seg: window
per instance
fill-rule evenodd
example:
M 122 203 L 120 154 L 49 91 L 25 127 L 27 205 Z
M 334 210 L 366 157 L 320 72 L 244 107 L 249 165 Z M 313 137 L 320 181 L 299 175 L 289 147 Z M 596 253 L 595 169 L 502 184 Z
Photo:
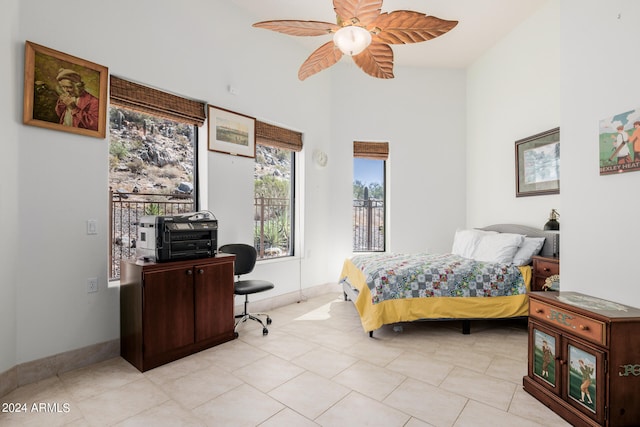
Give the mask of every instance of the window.
M 258 259 L 264 259 L 288 256 L 294 255 L 295 169 L 295 152 L 302 150 L 302 142 L 301 133 L 256 121 L 256 149 L 254 183 L 254 244 L 258 254 Z
M 354 170 L 353 193 L 353 252 L 381 252 L 385 251 L 385 171 L 388 154 L 388 143 L 355 141 L 354 146 Z
M 198 209 L 198 194 L 197 127 L 204 122 L 204 104 L 193 101 L 111 76 L 111 106 L 109 110 L 109 187 L 110 194 L 109 215 L 109 278 L 114 281 L 120 277 L 120 260 L 135 256 L 136 249 L 137 225 L 141 217 L 147 215 L 169 215 L 195 211 Z

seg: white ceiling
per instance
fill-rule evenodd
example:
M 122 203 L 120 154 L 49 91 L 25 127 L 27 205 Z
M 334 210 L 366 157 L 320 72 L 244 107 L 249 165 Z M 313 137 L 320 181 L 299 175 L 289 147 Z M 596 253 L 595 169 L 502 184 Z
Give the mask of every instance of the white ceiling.
M 448 33 L 430 41 L 407 45 L 393 45 L 394 63 L 398 65 L 425 67 L 465 68 L 538 9 L 548 0 L 384 0 L 381 12 L 391 12 L 395 10 L 411 10 L 449 20 L 459 20 L 458 25 Z M 257 22 L 267 20 L 290 19 L 332 22 L 336 21 L 332 0 L 229 0 L 246 11 Z M 332 38 L 328 35 L 316 37 L 298 37 L 279 34 L 280 37 L 297 39 L 310 53 Z M 269 31 L 255 28 L 254 31 Z

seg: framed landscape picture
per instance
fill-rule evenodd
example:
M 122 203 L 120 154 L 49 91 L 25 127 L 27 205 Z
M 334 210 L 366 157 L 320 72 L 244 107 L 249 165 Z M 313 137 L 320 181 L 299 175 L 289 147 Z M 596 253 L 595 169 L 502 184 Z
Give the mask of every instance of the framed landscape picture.
M 560 194 L 560 128 L 556 128 L 516 141 L 515 146 L 516 184 L 516 197 L 552 194 Z
M 26 40 L 25 49 L 25 64 L 23 121 L 25 124 L 101 138 L 106 136 L 106 116 L 108 68 L 31 42 Z
M 252 158 L 255 158 L 255 118 L 209 105 L 208 108 L 208 134 L 209 138 L 208 145 L 209 150 L 234 155 Z

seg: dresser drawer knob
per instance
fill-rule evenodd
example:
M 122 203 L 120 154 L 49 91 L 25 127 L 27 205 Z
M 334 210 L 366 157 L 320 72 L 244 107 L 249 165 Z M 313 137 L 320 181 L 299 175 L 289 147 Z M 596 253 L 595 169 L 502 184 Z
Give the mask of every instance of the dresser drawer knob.
M 548 272 L 550 272 L 550 268 L 545 267 L 544 269 L 543 267 L 543 271 Z
M 538 314 L 540 314 L 544 313 L 544 310 L 540 308 L 538 308 L 534 311 Z
M 586 325 L 580 325 L 579 328 L 580 330 L 587 331 L 589 330 L 589 327 Z

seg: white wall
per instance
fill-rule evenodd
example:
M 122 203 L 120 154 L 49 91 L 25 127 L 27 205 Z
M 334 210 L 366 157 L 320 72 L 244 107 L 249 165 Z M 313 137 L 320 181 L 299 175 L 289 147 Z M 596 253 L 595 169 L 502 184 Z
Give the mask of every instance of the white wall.
M 108 66 L 111 73 L 304 132 L 305 148 L 300 156 L 303 209 L 298 236 L 303 246 L 294 260 L 261 264 L 255 274 L 277 282 L 271 296 L 337 280 L 343 260 L 351 250 L 352 140 L 359 139 L 387 140 L 392 145 L 388 172 L 390 251 L 448 250 L 455 228 L 499 222 L 519 222 L 541 227 L 551 207 L 561 209 L 563 286 L 639 305 L 629 291 L 634 244 L 639 232 L 631 220 L 639 212 L 632 187 L 639 174 L 600 178 L 597 169 L 597 148 L 585 149 L 585 142 L 596 141 L 598 119 L 639 106 L 633 68 L 614 66 L 620 56 L 634 62 L 629 41 L 639 39 L 630 17 L 639 10 L 632 0 L 618 1 L 610 6 L 594 0 L 552 0 L 468 70 L 424 70 L 396 67 L 395 81 L 374 80 L 346 62 L 299 83 L 296 71 L 309 53 L 283 35 L 250 28 L 252 20 L 225 1 L 113 0 L 106 6 L 98 0 L 11 0 L 3 8 L 2 52 L 12 60 L 0 66 L 9 93 L 0 102 L 7 143 L 1 156 L 0 209 L 3 223 L 17 225 L 6 232 L 0 260 L 0 372 L 17 364 L 119 337 L 118 289 L 106 289 L 107 146 L 104 140 L 21 125 L 24 39 Z M 220 241 L 250 240 L 251 160 L 207 152 L 207 207 L 220 218 Z M 562 133 L 562 195 L 514 198 L 514 140 L 560 125 Z M 628 218 L 630 226 L 618 234 L 602 226 L 603 218 Z M 330 162 L 323 170 L 310 163 L 314 148 L 328 152 Z M 100 278 L 100 292 L 87 295 L 86 277 Z M 85 220 L 98 219 L 99 235 L 85 235 Z M 91 21 L 91 31 L 76 32 L 77 25 L 59 26 L 59 22 L 80 22 Z M 563 16 L 562 47 L 559 51 L 559 10 Z M 594 243 L 585 247 L 585 229 Z M 234 86 L 238 95 L 228 93 L 228 84 Z
M 619 0 L 608 2 L 593 0 L 565 0 L 560 2 L 563 19 L 561 51 L 562 141 L 563 198 L 562 221 L 562 287 L 568 290 L 575 290 L 638 307 L 640 303 L 637 268 L 640 230 L 636 222 L 640 216 L 640 199 L 637 195 L 640 182 L 640 172 L 603 176 L 599 176 L 599 120 L 640 107 L 640 86 L 637 81 L 640 64 L 637 54 L 637 42 L 640 38 L 640 27 L 636 24 L 640 13 L 640 2 L 633 0 Z
M 20 192 L 17 198 L 20 216 L 18 226 L 20 239 L 16 289 L 17 297 L 17 359 L 19 363 L 116 338 L 119 334 L 118 309 L 118 290 L 106 288 L 107 266 L 105 262 L 107 243 L 107 147 L 106 140 L 28 126 L 19 126 L 17 135 L 19 140 L 18 177 Z M 71 27 L 62 30 L 60 22 L 81 22 L 87 12 L 83 2 L 72 2 L 64 6 L 47 2 L 20 1 L 18 41 L 28 40 L 108 66 L 107 52 L 102 50 L 97 38 L 109 31 L 108 22 L 102 19 L 92 19 L 92 31 L 86 31 L 81 38 Z M 86 292 L 87 277 L 98 277 L 100 293 L 92 294 Z M 97 219 L 98 235 L 86 235 L 86 219 Z M 15 61 L 23 61 L 23 47 Z M 15 85 L 22 84 L 21 75 Z
M 297 68 L 307 53 L 295 44 L 250 26 L 252 21 L 225 1 L 111 1 L 107 7 L 100 1 L 65 0 L 55 3 L 32 0 L 12 1 L 19 12 L 19 29 L 11 40 L 19 47 L 9 53 L 18 68 L 23 61 L 24 39 L 110 67 L 109 73 L 130 79 L 305 132 L 305 144 L 309 149 L 328 144 L 328 75 L 302 85 L 296 78 Z M 17 274 L 18 282 L 6 292 L 18 294 L 14 313 L 15 327 L 6 331 L 17 335 L 16 345 L 8 348 L 17 354 L 14 363 L 21 363 L 119 337 L 118 288 L 106 288 L 108 141 L 28 126 L 18 125 L 16 133 L 20 148 L 16 164 L 20 193 L 14 195 L 20 211 L 18 230 L 20 237 L 17 268 L 9 270 Z M 251 240 L 251 204 L 253 175 L 251 161 L 208 152 L 203 158 L 208 165 L 206 206 L 219 217 L 221 242 L 232 240 Z M 301 260 L 265 266 L 268 277 L 278 283 L 277 292 L 285 293 L 299 288 Z M 100 291 L 95 294 L 86 294 L 86 278 L 98 275 Z M 86 221 L 89 217 L 97 220 L 99 234 L 95 236 L 86 236 Z M 304 210 L 312 215 L 325 209 L 308 196 Z M 321 260 L 323 255 L 322 239 L 308 244 L 314 257 Z M 61 22 L 77 23 L 91 21 L 91 31 L 76 32 L 77 25 L 60 25 Z M 311 276 L 302 282 L 313 284 L 325 283 L 329 276 L 323 271 L 323 275 Z M 22 88 L 21 69 L 8 79 L 15 87 Z M 325 193 L 327 187 L 311 174 L 306 178 Z M 22 104 L 21 99 L 9 109 L 13 112 Z M 234 86 L 238 94 L 230 95 L 228 85 Z M 206 142 L 206 125 L 199 137 Z M 300 156 L 303 165 L 307 150 Z
M 21 116 L 22 92 L 19 78 L 22 68 L 21 62 L 4 60 L 0 64 L 0 80 L 5 82 L 3 94 L 0 98 L 0 128 L 3 129 L 2 150 L 0 157 L 0 224 L 3 224 L 2 239 L 3 243 L 0 247 L 0 344 L 0 374 L 14 366 L 16 362 L 16 293 L 17 270 L 15 266 L 19 256 L 16 250 L 18 243 L 18 232 L 17 225 L 19 219 L 17 201 L 19 192 L 18 169 L 18 158 L 19 144 L 17 132 Z M 19 57 L 24 45 L 18 42 L 16 35 L 18 10 L 16 1 L 3 6 L 3 11 L 0 17 L 0 56 L 7 58 Z M 0 386 L 0 392 L 4 388 Z
M 605 2 L 594 0 L 550 0 L 547 4 L 500 42 L 468 70 L 467 225 L 474 226 L 497 222 L 516 222 L 541 227 L 552 207 L 561 211 L 561 285 L 563 290 L 576 291 L 640 307 L 640 293 L 636 292 L 635 267 L 640 230 L 634 223 L 640 212 L 640 203 L 635 196 L 635 188 L 640 177 L 638 172 L 612 176 L 599 176 L 598 124 L 600 120 L 625 111 L 640 108 L 640 88 L 636 83 L 640 62 L 635 55 L 635 41 L 640 39 L 640 30 L 634 22 L 640 14 L 640 3 L 632 0 Z M 561 195 L 515 198 L 514 168 L 514 141 L 557 126 L 561 128 Z
M 351 210 L 353 171 L 353 141 L 388 141 L 390 154 L 387 166 L 389 218 L 386 225 L 389 229 L 387 250 L 395 252 L 450 251 L 452 238 L 456 228 L 465 226 L 465 135 L 466 131 L 465 90 L 465 70 L 395 68 L 395 79 L 385 80 L 370 78 L 354 65 L 348 62 L 334 72 L 332 82 L 332 120 L 333 132 L 332 162 L 338 173 L 331 175 L 331 189 L 335 207 L 332 211 L 331 229 L 334 233 L 333 247 L 340 248 L 330 259 L 331 264 L 341 266 L 341 261 L 351 248 Z
M 303 132 L 304 149 L 298 156 L 298 183 L 302 207 L 297 226 L 297 256 L 291 260 L 260 263 L 254 275 L 275 281 L 276 289 L 260 297 L 268 297 L 338 280 L 342 262 L 351 250 L 352 140 L 357 139 L 389 140 L 392 146 L 389 173 L 391 250 L 447 250 L 455 228 L 464 225 L 464 184 L 465 86 L 464 71 L 396 69 L 396 81 L 380 82 L 343 63 L 301 82 L 297 80 L 297 70 L 309 53 L 287 36 L 252 28 L 253 20 L 224 0 L 174 2 L 167 0 L 111 1 L 108 7 L 96 0 L 63 0 L 55 3 L 32 0 L 12 0 L 11 5 L 19 11 L 18 25 L 9 54 L 20 65 L 23 61 L 23 44 L 26 39 L 109 67 L 110 73 Z M 16 304 L 2 313 L 16 324 L 2 328 L 2 334 L 18 338 L 2 357 L 9 366 L 119 337 L 118 288 L 106 288 L 108 141 L 17 124 L 14 128 L 20 149 L 15 168 L 3 173 L 16 175 L 21 187 L 13 196 L 20 211 L 17 232 L 21 236 L 17 267 L 8 270 L 17 277 L 17 283 L 2 290 L 9 298 L 16 293 Z M 220 219 L 220 244 L 235 241 L 252 241 L 252 160 L 207 151 L 205 204 Z M 315 167 L 310 160 L 315 149 L 324 150 L 330 157 L 326 168 Z M 101 289 L 97 294 L 86 294 L 86 278 L 98 275 Z M 86 236 L 85 225 L 89 217 L 98 221 L 98 236 Z M 62 22 L 76 23 L 91 21 L 91 30 L 78 34 L 76 25 L 58 25 Z M 344 94 L 352 94 L 360 110 L 354 113 L 344 101 Z M 21 88 L 21 68 L 6 80 Z M 22 102 L 18 95 L 15 104 L 3 108 L 14 114 Z M 455 190 L 437 185 L 444 180 Z M 206 142 L 206 125 L 199 136 Z M 233 85 L 236 95 L 227 91 Z
M 560 10 L 558 1 L 550 1 L 498 43 L 469 68 L 467 106 L 468 121 L 467 138 L 467 226 L 474 227 L 495 223 L 516 223 L 541 228 L 546 221 L 552 208 L 558 209 L 562 215 L 560 221 L 564 229 L 564 214 L 560 201 L 565 191 L 564 187 L 566 150 L 564 129 L 561 127 L 561 195 L 515 197 L 515 141 L 560 126 Z

